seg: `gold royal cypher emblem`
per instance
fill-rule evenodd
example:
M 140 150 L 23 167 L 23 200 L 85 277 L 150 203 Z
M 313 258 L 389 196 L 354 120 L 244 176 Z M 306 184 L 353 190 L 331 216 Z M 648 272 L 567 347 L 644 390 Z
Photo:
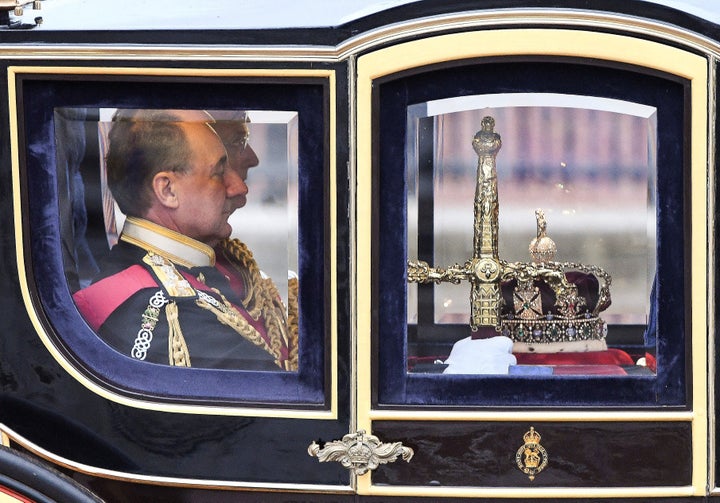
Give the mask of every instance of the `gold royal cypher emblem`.
M 535 476 L 547 466 L 548 460 L 548 454 L 544 447 L 540 445 L 540 436 L 531 425 L 529 432 L 528 430 L 523 437 L 525 443 L 518 450 L 516 454 L 516 459 L 517 465 L 522 472 L 528 475 L 530 480 L 534 480 Z

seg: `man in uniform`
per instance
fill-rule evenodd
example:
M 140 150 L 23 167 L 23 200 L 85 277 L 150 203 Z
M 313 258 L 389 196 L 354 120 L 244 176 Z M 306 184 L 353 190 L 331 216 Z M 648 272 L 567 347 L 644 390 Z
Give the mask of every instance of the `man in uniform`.
M 252 255 L 242 242 L 228 239 L 232 230 L 227 218 L 237 209 L 245 205 L 248 188 L 245 181 L 249 169 L 258 164 L 258 159 L 248 143 L 248 125 L 244 113 L 227 117 L 219 112 L 178 111 L 129 110 L 117 112 L 108 138 L 109 144 L 106 158 L 109 187 L 120 208 L 127 216 L 118 244 L 114 246 L 93 284 L 75 294 L 74 299 L 84 317 L 103 340 L 122 353 L 143 361 L 179 366 L 258 370 L 297 370 L 297 338 L 296 309 L 291 309 L 292 327 L 288 328 L 286 312 L 272 279 L 263 278 Z

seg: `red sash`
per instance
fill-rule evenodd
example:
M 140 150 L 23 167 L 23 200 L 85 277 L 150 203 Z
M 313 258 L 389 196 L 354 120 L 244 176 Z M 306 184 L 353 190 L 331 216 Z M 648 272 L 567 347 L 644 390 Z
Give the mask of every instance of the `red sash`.
M 96 333 L 99 328 L 113 312 L 133 295 L 142 289 L 157 287 L 157 282 L 150 272 L 140 265 L 134 265 L 116 274 L 103 279 L 75 293 L 73 298 L 80 312 Z

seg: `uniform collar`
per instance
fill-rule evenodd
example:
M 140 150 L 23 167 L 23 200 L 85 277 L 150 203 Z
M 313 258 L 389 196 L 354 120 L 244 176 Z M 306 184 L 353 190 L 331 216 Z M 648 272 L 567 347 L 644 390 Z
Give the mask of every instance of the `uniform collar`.
M 215 252 L 211 247 L 203 243 L 144 219 L 127 216 L 120 239 L 121 240 L 162 256 L 176 264 L 187 267 L 214 266 L 215 262 Z

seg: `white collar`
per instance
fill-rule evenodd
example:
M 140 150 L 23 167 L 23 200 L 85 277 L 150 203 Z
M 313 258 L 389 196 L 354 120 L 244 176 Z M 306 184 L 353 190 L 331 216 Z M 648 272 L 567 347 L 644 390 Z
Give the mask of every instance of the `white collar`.
M 210 266 L 215 265 L 215 252 L 211 247 L 203 243 L 144 219 L 128 216 L 123 227 L 120 240 L 140 247 L 148 251 L 161 255 L 174 263 L 187 267 Z

